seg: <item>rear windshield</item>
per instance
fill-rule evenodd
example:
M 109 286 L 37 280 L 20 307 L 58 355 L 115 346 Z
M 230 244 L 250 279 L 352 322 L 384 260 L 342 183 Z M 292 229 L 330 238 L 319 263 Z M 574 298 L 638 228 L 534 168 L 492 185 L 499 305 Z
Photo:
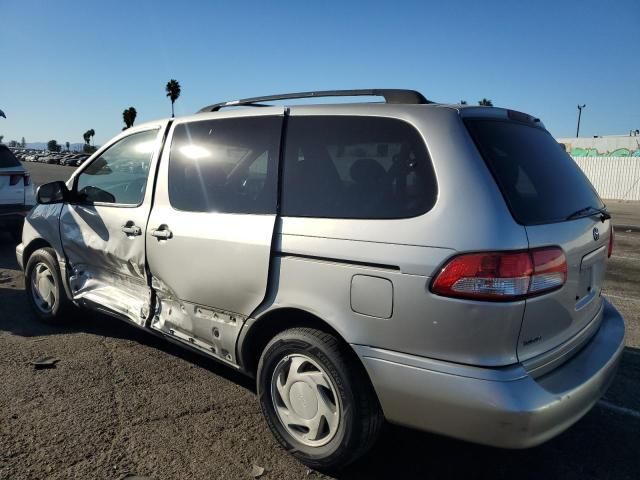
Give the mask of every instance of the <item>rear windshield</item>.
M 524 225 L 551 223 L 565 220 L 571 214 L 586 207 L 603 208 L 603 204 L 589 181 L 573 160 L 547 131 L 537 127 L 511 121 L 478 118 L 464 120 L 467 127 L 499 186 L 516 221 Z
M 16 167 L 21 165 L 20 163 L 10 150 L 6 147 L 0 146 L 0 168 L 5 168 Z

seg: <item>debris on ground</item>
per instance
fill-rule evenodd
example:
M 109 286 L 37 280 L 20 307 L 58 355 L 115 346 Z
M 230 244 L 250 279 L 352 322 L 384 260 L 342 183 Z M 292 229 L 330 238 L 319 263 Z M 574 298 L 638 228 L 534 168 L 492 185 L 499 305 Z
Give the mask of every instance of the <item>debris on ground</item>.
M 56 364 L 60 360 L 53 357 L 43 357 L 30 362 L 33 366 L 35 370 L 56 368 Z
M 253 478 L 260 478 L 265 473 L 265 469 L 264 468 L 259 466 L 253 465 L 251 474 Z

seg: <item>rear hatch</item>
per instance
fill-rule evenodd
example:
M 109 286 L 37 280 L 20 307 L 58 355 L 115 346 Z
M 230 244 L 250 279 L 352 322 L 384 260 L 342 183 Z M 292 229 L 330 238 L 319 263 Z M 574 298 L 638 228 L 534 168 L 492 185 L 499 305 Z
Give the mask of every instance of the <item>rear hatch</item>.
M 17 205 L 24 205 L 25 201 L 25 184 L 28 184 L 28 177 L 22 165 L 7 147 L 0 145 L 0 208 L 4 207 L 4 209 L 12 208 Z
M 492 108 L 491 117 L 469 114 L 463 115 L 465 123 L 496 181 L 515 220 L 526 229 L 530 249 L 559 246 L 565 253 L 567 266 L 566 284 L 555 291 L 527 299 L 517 350 L 519 361 L 525 361 L 560 346 L 599 321 L 602 315 L 602 303 L 601 292 L 607 259 L 609 238 L 612 233 L 608 215 L 597 212 L 605 206 L 586 177 L 560 144 L 548 133 L 537 119 L 521 113 Z M 566 347 L 557 349 L 566 353 Z

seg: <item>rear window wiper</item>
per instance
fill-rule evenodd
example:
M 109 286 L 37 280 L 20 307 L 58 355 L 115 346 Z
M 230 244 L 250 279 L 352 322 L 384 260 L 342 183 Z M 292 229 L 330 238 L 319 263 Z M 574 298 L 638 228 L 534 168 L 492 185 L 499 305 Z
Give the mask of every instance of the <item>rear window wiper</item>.
M 598 208 L 591 206 L 589 206 L 578 210 L 569 215 L 565 220 L 571 220 L 583 217 L 586 217 L 595 215 L 599 215 L 602 222 L 606 220 L 612 218 L 605 208 Z

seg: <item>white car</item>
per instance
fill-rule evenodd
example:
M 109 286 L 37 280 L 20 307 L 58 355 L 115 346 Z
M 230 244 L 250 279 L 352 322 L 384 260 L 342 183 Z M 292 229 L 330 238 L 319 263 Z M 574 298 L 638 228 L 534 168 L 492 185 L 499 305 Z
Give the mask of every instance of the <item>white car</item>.
M 6 231 L 12 235 L 16 240 L 20 239 L 25 216 L 31 209 L 35 203 L 34 189 L 29 174 L 11 151 L 4 145 L 0 145 L 0 232 Z

